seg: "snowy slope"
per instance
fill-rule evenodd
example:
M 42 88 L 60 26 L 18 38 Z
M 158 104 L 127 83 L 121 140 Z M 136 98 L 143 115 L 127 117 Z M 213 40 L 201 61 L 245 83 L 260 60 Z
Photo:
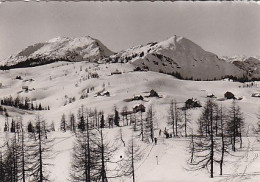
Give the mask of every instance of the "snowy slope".
M 192 98 L 197 98 L 203 105 L 207 99 L 206 95 L 213 93 L 217 98 L 222 98 L 227 90 L 234 93 L 236 97 L 243 97 L 243 100 L 237 101 L 244 115 L 246 124 L 245 128 L 250 128 L 249 135 L 253 134 L 252 128 L 257 125 L 257 119 L 256 114 L 260 106 L 259 98 L 250 97 L 252 93 L 260 92 L 260 83 L 258 82 L 255 87 L 249 88 L 242 88 L 243 84 L 236 82 L 222 81 L 197 81 L 179 80 L 172 76 L 150 71 L 146 72 L 133 72 L 134 66 L 130 64 L 100 64 L 81 62 L 57 62 L 52 64 L 44 65 L 40 67 L 14 69 L 6 71 L 0 71 L 1 84 L 0 93 L 1 97 L 10 96 L 15 97 L 18 95 L 22 97 L 28 97 L 36 103 L 40 103 L 44 106 L 50 106 L 50 110 L 39 111 L 48 123 L 54 122 L 56 127 L 54 148 L 55 154 L 54 158 L 51 162 L 55 165 L 49 167 L 51 180 L 55 182 L 67 182 L 69 178 L 71 156 L 74 137 L 70 132 L 63 133 L 59 131 L 60 120 L 63 113 L 68 117 L 69 113 L 77 114 L 77 110 L 82 104 L 89 109 L 103 110 L 105 114 L 106 119 L 108 114 L 112 114 L 115 106 L 121 111 L 124 106 L 127 106 L 129 110 L 141 101 L 126 102 L 123 100 L 140 94 L 146 96 L 151 89 L 155 89 L 162 98 L 146 98 L 141 102 L 147 107 L 152 104 L 154 108 L 156 124 L 155 127 L 157 136 L 159 129 L 170 128 L 167 124 L 169 103 L 173 99 L 177 99 L 178 103 L 178 107 L 182 107 L 187 99 Z M 228 163 L 225 165 L 223 177 L 218 176 L 218 172 L 216 172 L 216 178 L 210 179 L 206 170 L 196 171 L 189 171 L 186 161 L 188 160 L 189 156 L 187 149 L 189 141 L 183 138 L 176 138 L 168 140 L 159 137 L 157 146 L 142 142 L 137 139 L 143 150 L 144 155 L 142 159 L 136 163 L 136 181 L 141 182 L 162 182 L 181 181 L 185 182 L 232 181 L 238 181 L 243 178 L 245 182 L 255 182 L 260 181 L 260 175 L 255 175 L 259 167 L 260 158 L 256 157 L 260 154 L 254 147 L 260 147 L 253 139 L 251 143 L 245 139 L 245 149 L 236 155 L 242 157 L 227 159 Z M 7 107 L 9 114 L 13 117 L 22 115 L 25 126 L 30 120 L 34 120 L 34 116 L 38 111 L 24 111 Z M 196 132 L 196 122 L 202 108 L 189 110 L 191 121 L 189 125 L 189 133 L 191 128 Z M 107 140 L 116 140 L 119 128 L 105 129 Z M 132 133 L 131 127 L 122 127 L 124 140 L 127 142 L 131 137 Z M 5 117 L 0 114 L 0 129 L 1 141 L 4 141 L 4 136 L 3 129 L 5 121 Z M 131 177 L 121 177 L 123 178 L 109 179 L 110 182 L 117 182 L 122 181 L 127 182 L 131 182 Z M 96 97 L 96 93 L 104 89 L 110 92 L 110 97 L 100 96 Z M 88 97 L 84 99 L 80 99 L 81 94 L 91 87 L 96 88 L 88 93 Z M 229 107 L 233 101 L 226 100 L 218 103 L 225 107 Z M 125 149 L 121 144 L 119 151 L 114 157 L 118 159 Z M 100 78 L 87 78 L 90 73 L 97 73 Z M 67 98 L 75 97 L 75 102 L 65 104 L 67 100 Z M 113 75 L 110 74 L 118 69 L 123 74 Z M 24 92 L 21 86 L 29 86 L 29 92 Z M 22 80 L 15 79 L 16 76 L 21 76 Z M 158 156 L 159 162 L 157 166 L 156 156 Z M 136 131 L 135 135 L 140 134 Z
M 233 65 L 223 60 L 218 58 L 218 56 L 212 53 L 208 52 L 204 50 L 199 46 L 186 38 L 177 36 L 172 37 L 159 43 L 155 42 L 149 43 L 143 47 L 142 45 L 131 48 L 111 56 L 109 61 L 116 62 L 124 62 L 128 61 L 137 66 L 153 71 L 166 73 L 170 74 L 174 74 L 179 73 L 183 78 L 192 79 L 208 80 L 219 79 L 227 75 L 231 75 L 239 77 L 242 77 L 245 72 Z
M 29 46 L 17 54 L 7 59 L 3 64 L 7 66 L 17 65 L 18 63 L 29 62 L 27 66 L 31 66 L 33 65 L 49 63 L 51 61 L 53 62 L 61 60 L 71 61 L 75 62 L 80 61 L 91 61 L 89 62 L 97 61 L 102 58 L 110 56 L 113 52 L 111 51 L 98 40 L 93 38 L 89 36 L 74 38 L 63 37 L 59 37 L 55 38 L 43 43 L 39 43 Z M 21 65 L 17 67 L 22 67 Z
M 188 98 L 196 98 L 202 102 L 207 100 L 206 96 L 212 93 L 219 98 L 223 98 L 226 91 L 234 93 L 236 97 L 245 97 L 239 103 L 244 110 L 252 115 L 258 111 L 259 103 L 259 99 L 251 97 L 252 93 L 259 92 L 260 88 L 259 84 L 252 88 L 238 88 L 243 87 L 242 83 L 223 81 L 195 81 L 179 80 L 172 76 L 150 71 L 146 72 L 133 72 L 134 66 L 130 64 L 99 64 L 80 62 L 73 63 L 63 62 L 59 62 L 32 68 L 22 68 L 5 71 L 0 72 L 1 81 L 2 85 L 0 89 L 1 98 L 11 95 L 14 98 L 18 95 L 22 97 L 28 97 L 36 103 L 46 106 L 50 105 L 51 111 L 40 111 L 47 114 L 51 122 L 51 118 L 59 118 L 63 113 L 76 112 L 79 107 L 83 104 L 88 103 L 88 107 L 100 110 L 104 110 L 106 115 L 113 113 L 113 109 L 115 105 L 119 108 L 127 105 L 129 109 L 141 101 L 125 102 L 124 99 L 131 98 L 135 95 L 141 95 L 146 96 L 151 89 L 154 89 L 163 97 L 159 99 L 153 98 L 145 98 L 144 105 L 148 106 L 152 103 L 156 107 L 161 110 L 159 117 L 163 120 L 167 120 L 167 108 L 171 99 L 177 98 L 183 104 Z M 96 93 L 105 89 L 110 92 L 110 97 L 101 96 L 95 97 Z M 92 87 L 96 88 L 88 93 L 88 97 L 80 100 L 80 96 Z M 67 98 L 75 97 L 76 101 L 64 106 Z M 92 73 L 97 73 L 100 78 L 88 78 Z M 116 70 L 120 70 L 123 74 L 115 75 L 110 75 Z M 220 103 L 227 106 L 232 102 L 227 100 Z M 24 92 L 22 86 L 28 86 L 29 92 Z M 21 76 L 22 80 L 16 79 L 16 76 Z

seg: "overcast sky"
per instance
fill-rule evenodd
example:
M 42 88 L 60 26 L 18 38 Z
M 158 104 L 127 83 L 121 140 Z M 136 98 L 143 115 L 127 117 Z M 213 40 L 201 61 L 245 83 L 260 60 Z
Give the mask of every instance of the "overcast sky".
M 158 2 L 154 3 L 150 2 L 48 2 L 12 2 L 0 3 L 0 59 L 6 58 L 31 44 L 48 40 L 58 36 L 62 36 L 75 37 L 88 35 L 98 39 L 113 51 L 119 51 L 136 45 L 143 44 L 153 41 L 161 41 L 175 35 L 183 36 L 191 40 L 199 45 L 206 50 L 217 54 L 230 56 L 235 55 L 260 55 L 260 6 L 255 3 L 214 2 Z

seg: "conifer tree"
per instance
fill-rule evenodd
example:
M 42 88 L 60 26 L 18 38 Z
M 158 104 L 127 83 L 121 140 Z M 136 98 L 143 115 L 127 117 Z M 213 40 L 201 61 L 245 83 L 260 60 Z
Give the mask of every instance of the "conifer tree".
M 75 116 L 72 112 L 70 115 L 70 130 L 75 133 L 76 132 L 75 121 L 76 123 L 75 119 Z
M 34 133 L 34 127 L 31 121 L 28 123 L 27 131 L 30 133 Z
M 38 107 L 38 110 L 43 110 L 42 105 L 41 107 L 41 102 Z
M 77 115 L 78 119 L 78 129 L 81 131 L 85 131 L 86 127 L 85 120 L 85 115 L 84 106 L 82 105 L 78 110 L 78 117 Z
M 16 131 L 15 121 L 12 119 L 11 124 L 10 132 L 13 133 Z
M 105 127 L 105 123 L 104 116 L 102 113 L 100 123 L 100 128 L 104 128 Z
M 114 118 L 114 125 L 118 126 L 119 128 L 120 124 L 119 126 L 119 121 L 120 119 L 119 114 L 116 108 L 115 107 L 114 113 L 115 111 Z
M 5 132 L 6 132 L 10 129 L 8 129 L 8 125 L 7 122 L 5 122 L 4 131 Z
M 64 132 L 66 132 L 67 126 L 66 118 L 65 114 L 62 114 L 60 126 L 60 130 Z

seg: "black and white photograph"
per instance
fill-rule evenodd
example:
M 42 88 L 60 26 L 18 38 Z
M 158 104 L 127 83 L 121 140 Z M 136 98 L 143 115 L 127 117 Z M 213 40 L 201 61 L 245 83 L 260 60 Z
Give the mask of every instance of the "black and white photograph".
M 0 182 L 194 182 L 260 182 L 260 3 L 251 1 L 90 1 L 55 1 L 28 0 L 24 1 L 0 1 Z

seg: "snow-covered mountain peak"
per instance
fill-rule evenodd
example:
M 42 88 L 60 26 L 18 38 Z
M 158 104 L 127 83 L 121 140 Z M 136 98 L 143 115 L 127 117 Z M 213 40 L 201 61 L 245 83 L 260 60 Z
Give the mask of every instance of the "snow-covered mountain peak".
M 63 37 L 59 36 L 54 38 L 53 38 L 47 41 L 47 43 L 61 42 L 63 40 L 68 39 L 66 40 L 70 39 L 67 37 Z
M 29 46 L 21 51 L 17 54 L 8 58 L 5 62 L 4 65 L 8 67 L 17 67 L 34 66 L 48 63 L 60 60 L 71 61 L 84 61 L 95 62 L 99 60 L 109 56 L 113 54 L 109 49 L 98 40 L 93 38 L 89 36 L 82 37 L 73 38 L 65 37 L 58 37 L 51 39 L 47 42 L 39 43 Z
M 176 49 L 176 44 L 179 44 L 176 42 L 179 42 L 179 40 L 181 37 L 174 36 L 166 40 L 159 43 L 160 47 L 163 49 Z
M 175 35 L 172 37 L 171 37 L 168 39 L 159 43 L 160 46 L 164 49 L 186 49 L 186 51 L 193 51 L 193 52 L 197 51 L 201 51 L 202 49 L 201 47 L 190 40 L 184 37 L 179 36 Z
M 184 78 L 200 80 L 220 79 L 228 75 L 233 75 L 239 77 L 243 76 L 244 71 L 235 66 L 220 59 L 218 57 L 216 54 L 203 50 L 200 46 L 188 39 L 180 36 L 176 36 L 171 37 L 166 40 L 159 42 L 151 42 L 146 45 L 142 46 L 136 46 L 125 51 L 122 51 L 110 57 L 113 62 L 129 62 L 137 66 L 142 67 L 149 70 L 154 71 L 175 75 L 176 74 Z
M 161 44 L 167 46 L 168 44 L 168 47 L 172 47 L 170 46 L 175 45 L 180 42 L 183 38 L 183 37 L 175 35 L 171 37 L 166 40 L 161 42 Z

